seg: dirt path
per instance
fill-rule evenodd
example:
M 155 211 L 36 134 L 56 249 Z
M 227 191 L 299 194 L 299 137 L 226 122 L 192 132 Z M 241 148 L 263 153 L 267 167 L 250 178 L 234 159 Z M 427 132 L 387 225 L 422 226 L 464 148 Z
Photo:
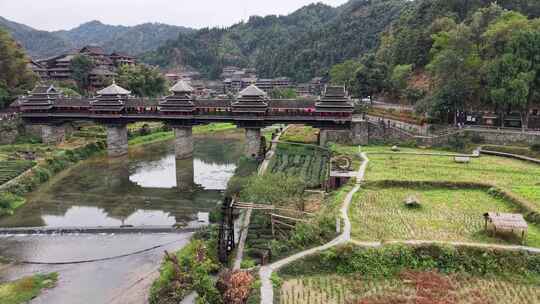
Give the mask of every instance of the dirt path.
M 278 270 L 284 266 L 302 258 L 313 254 L 350 241 L 351 225 L 348 215 L 349 206 L 355 193 L 360 189 L 360 185 L 364 178 L 365 173 L 369 160 L 366 153 L 361 153 L 363 162 L 356 176 L 356 184 L 352 190 L 347 195 L 344 200 L 340 211 L 344 224 L 343 232 L 336 238 L 327 244 L 304 251 L 262 267 L 259 272 L 261 283 L 261 304 L 273 304 L 273 288 L 271 280 L 271 276 L 273 272 Z

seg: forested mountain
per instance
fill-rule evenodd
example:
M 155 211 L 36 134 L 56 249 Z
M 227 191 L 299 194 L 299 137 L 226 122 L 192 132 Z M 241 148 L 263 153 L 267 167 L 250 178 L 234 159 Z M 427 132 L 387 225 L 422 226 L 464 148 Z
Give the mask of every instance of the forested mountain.
M 10 21 L 0 16 L 0 28 L 3 28 L 9 32 L 13 38 L 21 44 L 31 56 L 40 57 L 48 57 L 65 51 L 71 49 L 71 44 L 67 41 L 47 31 L 40 31 L 22 24 Z
M 265 77 L 288 76 L 300 81 L 305 81 L 328 70 L 332 65 L 347 59 L 356 57 L 378 46 L 379 36 L 410 2 L 403 0 L 353 0 L 342 6 L 335 8 L 320 3 L 309 5 L 287 16 L 251 17 L 246 23 L 240 23 L 224 29 L 217 28 L 200 30 L 196 32 L 181 34 L 177 40 L 171 41 L 154 51 L 147 54 L 142 58 L 147 62 L 165 67 L 182 65 L 195 68 L 210 78 L 217 77 L 225 65 L 251 66 L 257 68 L 259 75 Z
M 457 122 L 457 113 L 469 109 L 488 109 L 504 115 L 511 113 L 520 113 L 523 127 L 527 126 L 532 106 L 540 102 L 540 0 L 416 0 L 406 7 L 395 22 L 381 35 L 381 42 L 376 50 L 363 56 L 358 60 L 336 65 L 331 69 L 332 82 L 346 84 L 355 96 L 383 96 L 393 101 L 403 101 L 415 105 L 418 112 L 430 114 L 431 119 Z
M 138 55 L 152 50 L 166 41 L 170 39 L 176 39 L 179 34 L 194 31 L 188 28 L 156 23 L 147 23 L 135 26 L 119 26 L 107 25 L 97 21 L 92 21 L 81 25 L 73 29 L 53 32 L 41 31 L 32 28 L 18 23 L 12 22 L 4 18 L 0 17 L 0 27 L 6 28 L 12 35 L 27 51 L 30 56 L 37 58 L 42 58 L 60 54 L 90 44 L 102 46 L 108 52 L 118 51 L 127 53 L 133 55 Z

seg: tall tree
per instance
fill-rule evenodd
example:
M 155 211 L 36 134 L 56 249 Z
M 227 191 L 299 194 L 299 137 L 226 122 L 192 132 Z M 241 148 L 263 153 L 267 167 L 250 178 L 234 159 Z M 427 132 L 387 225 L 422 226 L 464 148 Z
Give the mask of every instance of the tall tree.
M 122 86 L 132 91 L 136 95 L 142 97 L 155 97 L 164 94 L 166 91 L 166 86 L 167 82 L 158 69 L 144 65 L 137 65 L 133 66 L 125 65 L 118 70 L 118 75 L 117 82 Z
M 388 72 L 388 66 L 378 61 L 374 54 L 368 54 L 363 57 L 361 61 L 361 65 L 356 71 L 356 87 L 356 95 L 363 97 L 368 96 L 372 102 L 374 95 L 381 92 L 386 86 L 386 81 Z
M 81 92 L 88 91 L 90 84 L 90 74 L 95 65 L 91 57 L 82 54 L 74 57 L 71 62 L 71 67 L 73 74 L 73 78 L 76 82 Z
M 540 46 L 540 19 L 530 20 L 521 15 L 515 13 L 504 16 L 489 28 L 486 35 L 489 39 L 492 57 L 489 63 L 488 89 L 491 97 L 494 102 L 502 107 L 514 109 L 520 112 L 522 127 L 524 132 L 528 125 L 530 107 L 532 103 L 540 97 Z
M 481 72 L 482 63 L 476 46 L 473 40 L 473 35 L 470 27 L 465 24 L 460 24 L 456 28 L 449 31 L 443 31 L 438 33 L 433 36 L 434 41 L 431 53 L 433 58 L 427 67 L 433 78 L 434 85 L 435 89 L 433 93 L 434 109 L 439 111 L 439 116 L 443 116 L 443 111 L 447 111 L 454 114 L 454 123 L 457 124 L 457 112 L 463 110 L 464 104 L 474 102 L 477 98 L 480 87 Z
M 27 67 L 29 60 L 21 48 L 6 31 L 0 28 L 0 109 L 6 106 L 17 97 L 16 96 L 23 93 L 28 90 L 32 89 L 38 77 Z
M 362 66 L 360 62 L 356 60 L 348 60 L 342 63 L 334 65 L 330 70 L 330 80 L 332 84 L 339 85 L 344 85 L 348 91 L 355 91 L 354 87 L 356 82 L 356 73 Z

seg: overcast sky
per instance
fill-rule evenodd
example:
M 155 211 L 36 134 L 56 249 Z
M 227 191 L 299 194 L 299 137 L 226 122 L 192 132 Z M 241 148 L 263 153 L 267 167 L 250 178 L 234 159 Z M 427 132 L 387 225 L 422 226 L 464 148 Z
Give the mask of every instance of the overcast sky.
M 157 22 L 198 28 L 210 26 L 228 26 L 243 20 L 252 15 L 287 14 L 305 5 L 315 2 L 322 2 L 334 6 L 342 5 L 347 0 L 326 0 L 320 1 L 306 0 L 171 0 L 0 0 L 0 16 L 4 17 L 13 21 L 25 24 L 41 30 L 49 30 L 70 29 L 91 20 L 98 20 L 104 23 L 116 25 L 134 25 L 147 22 Z

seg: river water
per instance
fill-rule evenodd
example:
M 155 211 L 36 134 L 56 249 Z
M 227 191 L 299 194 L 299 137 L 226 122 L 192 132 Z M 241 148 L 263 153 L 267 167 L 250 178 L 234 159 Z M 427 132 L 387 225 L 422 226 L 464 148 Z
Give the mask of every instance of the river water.
M 234 132 L 196 137 L 193 161 L 175 161 L 173 142 L 164 142 L 131 149 L 128 159 L 111 161 L 102 156 L 92 158 L 60 174 L 28 197 L 28 202 L 11 217 L 0 219 L 0 227 L 94 227 L 99 226 L 116 227 L 122 225 L 146 226 L 179 224 L 186 227 L 197 222 L 197 212 L 210 212 L 222 199 L 224 190 L 228 181 L 233 174 L 238 160 L 243 152 L 243 134 Z M 181 248 L 187 243 L 191 234 L 164 233 L 160 234 L 110 234 L 26 235 L 0 236 L 0 256 L 19 261 L 42 262 L 66 262 L 113 257 L 137 252 L 154 247 L 158 248 L 141 253 L 111 260 L 82 264 L 52 265 L 27 264 L 11 266 L 0 270 L 0 282 L 15 279 L 40 272 L 59 272 L 59 284 L 35 299 L 32 303 L 70 304 L 99 303 L 146 303 L 149 287 L 156 275 L 163 255 L 163 250 L 173 251 Z
M 81 227 L 98 226 L 117 227 L 123 225 L 141 226 L 168 225 L 178 224 L 184 226 L 192 224 L 196 219 L 197 212 L 210 211 L 222 198 L 222 193 L 229 179 L 233 175 L 237 161 L 242 154 L 242 136 L 237 133 L 228 133 L 220 135 L 195 137 L 193 160 L 175 161 L 173 142 L 167 142 L 141 147 L 131 151 L 128 159 L 108 160 L 105 156 L 92 158 L 60 175 L 28 197 L 28 202 L 11 217 L 0 218 L 0 227 Z

